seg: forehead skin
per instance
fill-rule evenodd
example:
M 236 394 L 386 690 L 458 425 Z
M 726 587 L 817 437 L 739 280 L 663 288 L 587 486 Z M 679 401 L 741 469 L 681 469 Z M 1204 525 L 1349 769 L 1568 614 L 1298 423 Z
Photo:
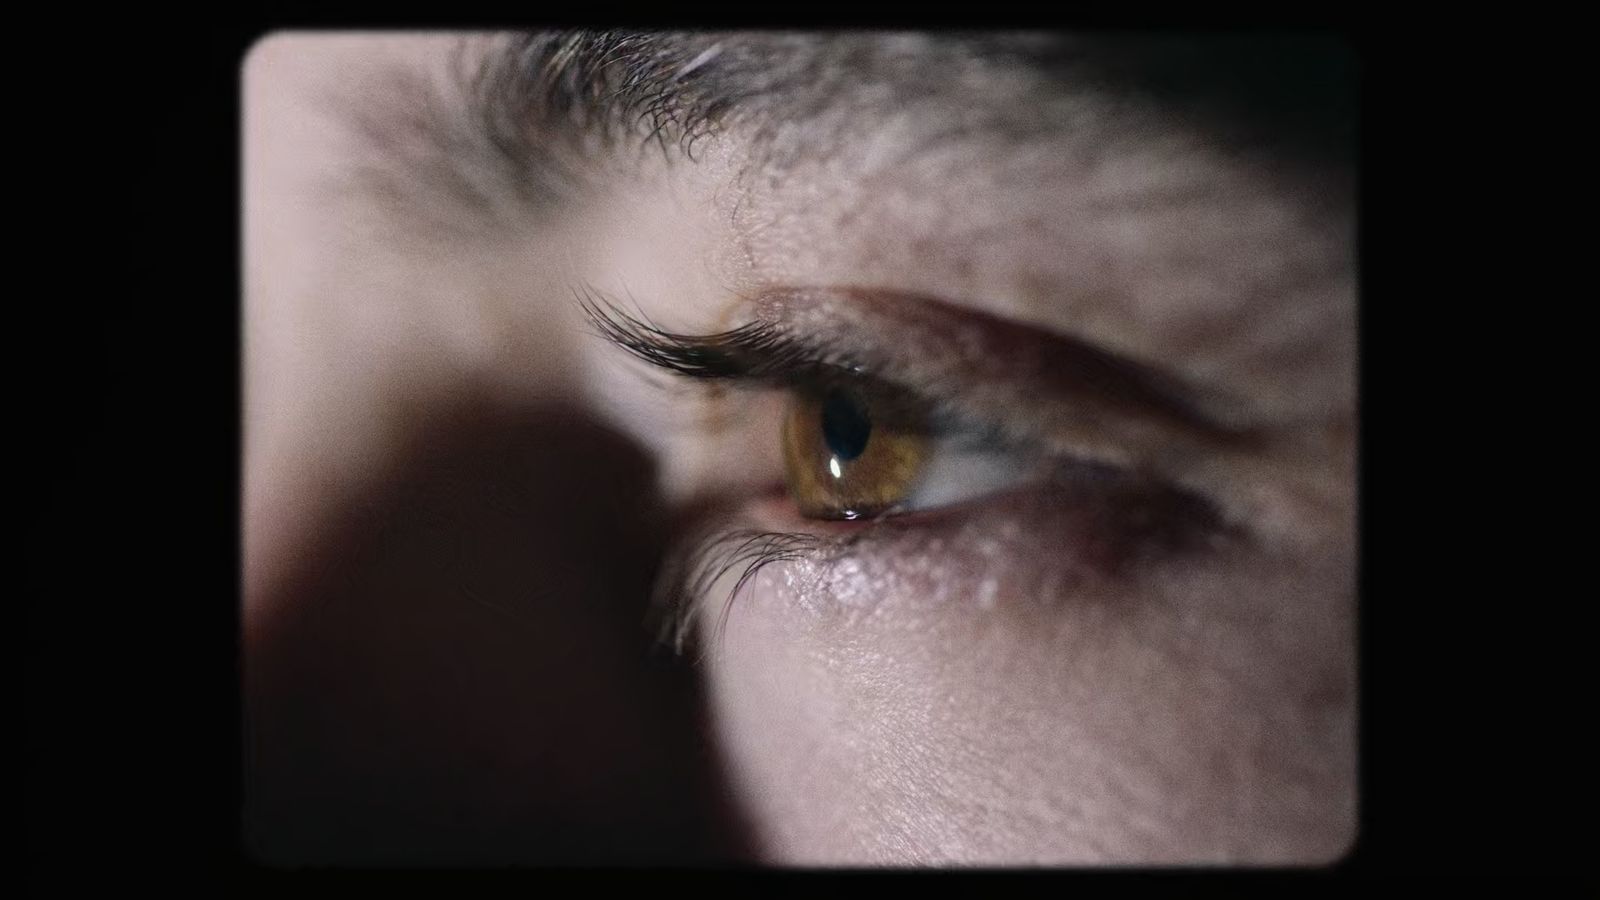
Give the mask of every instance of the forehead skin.
M 547 188 L 529 193 L 525 209 L 462 201 L 528 171 L 499 171 L 493 152 L 440 154 L 441 145 L 483 149 L 478 119 L 456 121 L 449 110 L 478 108 L 447 86 L 437 92 L 440 114 L 412 149 L 394 155 L 399 117 L 377 115 L 376 144 L 353 143 L 366 171 L 406 173 L 352 202 L 364 208 L 455 207 L 425 226 L 451 235 L 430 252 L 460 273 L 438 297 L 469 298 L 489 321 L 538 323 L 542 354 L 570 354 L 566 376 L 663 457 L 667 471 L 716 472 L 680 461 L 714 449 L 667 439 L 669 412 L 624 398 L 640 390 L 605 364 L 606 349 L 580 340 L 562 286 L 576 280 L 623 289 L 677 324 L 714 328 L 736 297 L 764 284 L 853 284 L 923 293 L 1080 337 L 1234 393 L 1261 419 L 1304 432 L 1320 452 L 1298 463 L 1322 474 L 1316 498 L 1287 515 L 1298 540 L 1249 546 L 1195 568 L 1158 571 L 1090 598 L 1038 592 L 1006 574 L 1051 549 L 1025 523 L 999 572 L 974 567 L 952 579 L 957 586 L 995 575 L 1008 588 L 990 611 L 962 601 L 930 605 L 936 587 L 908 579 L 867 585 L 876 601 L 863 611 L 804 602 L 770 569 L 736 608 L 707 670 L 718 727 L 738 792 L 771 859 L 807 863 L 1327 862 L 1354 839 L 1354 273 L 1349 173 L 1263 141 L 1263 132 L 1170 113 L 1170 103 L 1111 89 L 1056 42 L 1023 37 L 1000 49 L 893 34 L 820 41 L 710 35 L 622 51 L 671 73 L 691 68 L 706 78 L 668 118 L 671 150 L 658 152 L 626 127 L 606 133 L 608 111 L 576 116 L 570 96 L 516 106 L 536 124 L 510 150 L 537 146 Z M 463 341 L 487 369 L 529 371 L 522 357 L 463 325 Z M 444 43 L 427 45 L 371 83 L 444 63 Z M 401 255 L 383 262 L 395 280 L 440 269 Z M 743 94 L 735 89 L 764 63 L 776 73 Z

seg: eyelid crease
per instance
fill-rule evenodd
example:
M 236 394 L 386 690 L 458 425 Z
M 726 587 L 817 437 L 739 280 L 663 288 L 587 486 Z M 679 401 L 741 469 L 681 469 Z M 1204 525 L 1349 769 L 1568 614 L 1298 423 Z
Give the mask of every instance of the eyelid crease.
M 1131 416 L 1155 420 L 1169 428 L 1216 440 L 1234 439 L 1252 430 L 1242 399 L 1200 385 L 1152 363 L 1130 359 L 1075 336 L 1050 331 L 924 295 L 849 286 L 824 289 L 778 289 L 765 292 L 756 301 L 760 319 L 783 323 L 788 330 L 872 364 L 876 368 L 938 387 L 950 384 L 1015 387 L 1024 407 L 1038 401 L 1067 400 L 1075 407 L 1117 407 Z

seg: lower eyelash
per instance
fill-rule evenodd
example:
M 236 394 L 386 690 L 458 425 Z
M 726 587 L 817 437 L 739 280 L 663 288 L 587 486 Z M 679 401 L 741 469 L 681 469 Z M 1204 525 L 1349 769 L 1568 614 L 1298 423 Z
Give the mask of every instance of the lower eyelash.
M 795 560 L 816 549 L 824 539 L 816 535 L 737 528 L 719 528 L 700 532 L 671 553 L 658 581 L 652 606 L 657 622 L 658 639 L 680 653 L 693 634 L 699 606 L 710 601 L 712 587 L 726 574 L 739 570 L 739 576 L 721 603 L 707 640 L 703 640 L 702 655 L 721 640 L 731 608 L 739 594 L 760 570 L 773 563 Z

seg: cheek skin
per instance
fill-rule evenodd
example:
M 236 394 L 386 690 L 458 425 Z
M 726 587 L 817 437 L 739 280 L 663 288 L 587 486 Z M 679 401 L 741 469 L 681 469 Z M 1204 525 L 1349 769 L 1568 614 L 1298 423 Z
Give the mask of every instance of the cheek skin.
M 805 864 L 1327 862 L 1340 856 L 1354 839 L 1354 680 L 1352 559 L 1298 559 L 1245 544 L 1147 567 L 1134 579 L 1079 571 L 1044 556 L 1064 532 L 1002 517 L 984 520 L 995 547 L 951 545 L 942 567 L 925 557 L 875 565 L 848 556 L 827 565 L 778 564 L 765 569 L 735 604 L 709 662 L 714 708 L 734 778 L 770 860 Z M 895 569 L 937 571 L 938 577 L 899 577 Z

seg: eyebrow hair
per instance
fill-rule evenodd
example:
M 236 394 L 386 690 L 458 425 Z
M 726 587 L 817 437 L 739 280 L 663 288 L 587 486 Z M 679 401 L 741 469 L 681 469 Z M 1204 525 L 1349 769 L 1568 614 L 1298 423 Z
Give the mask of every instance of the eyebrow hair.
M 1141 104 L 1161 117 L 1227 134 L 1232 141 L 1326 164 L 1347 165 L 1354 151 L 1356 60 L 1350 45 L 1331 34 L 1215 35 L 1062 34 L 1041 32 L 929 33 L 903 32 L 639 32 L 578 30 L 497 36 L 485 45 L 464 40 L 455 59 L 455 88 L 442 93 L 415 73 L 394 71 L 383 110 L 351 110 L 372 145 L 396 164 L 366 173 L 378 193 L 397 199 L 419 188 L 489 222 L 524 213 L 546 213 L 583 194 L 611 162 L 652 147 L 669 159 L 694 160 L 700 140 L 737 124 L 769 161 L 826 153 L 862 122 L 925 100 L 984 108 L 986 89 L 1002 84 L 1035 101 L 987 111 L 978 138 L 1014 144 L 1042 133 L 1072 131 L 1075 140 L 1094 141 L 1093 130 L 1047 114 L 1048 104 L 1080 95 Z

